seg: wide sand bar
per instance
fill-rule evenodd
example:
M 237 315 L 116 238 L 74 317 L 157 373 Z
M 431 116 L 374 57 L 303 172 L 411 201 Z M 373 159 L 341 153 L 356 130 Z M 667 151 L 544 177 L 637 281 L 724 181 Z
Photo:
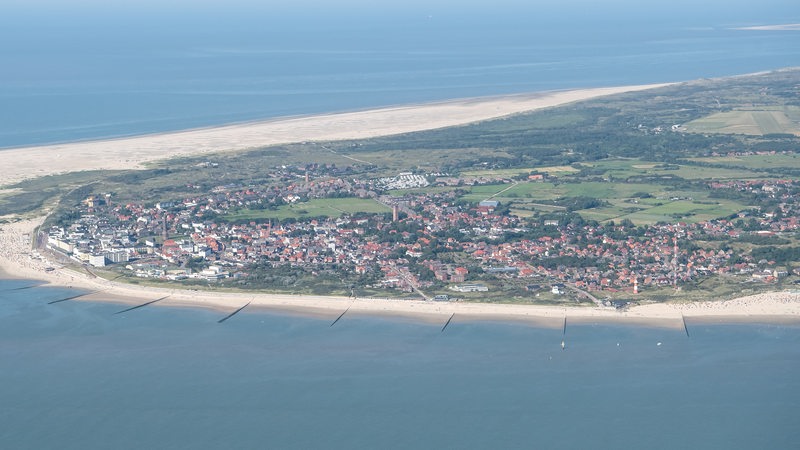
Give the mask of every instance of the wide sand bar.
M 644 90 L 664 86 L 668 84 L 643 85 L 585 89 L 455 100 L 426 104 L 391 107 L 372 110 L 277 119 L 217 127 L 115 139 L 0 150 L 0 187 L 30 178 L 54 174 L 88 170 L 141 168 L 144 163 L 176 157 L 251 149 L 274 145 L 310 141 L 325 141 L 368 138 L 461 125 L 613 94 Z

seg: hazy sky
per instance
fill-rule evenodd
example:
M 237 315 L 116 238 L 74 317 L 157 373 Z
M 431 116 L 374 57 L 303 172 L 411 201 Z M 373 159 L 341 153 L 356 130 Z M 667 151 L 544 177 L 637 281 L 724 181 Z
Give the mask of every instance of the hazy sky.
M 377 13 L 384 12 L 397 12 L 425 14 L 429 12 L 443 13 L 465 11 L 496 12 L 520 10 L 575 15 L 582 15 L 590 11 L 617 10 L 634 15 L 646 15 L 656 17 L 660 14 L 675 14 L 696 15 L 704 12 L 722 15 L 731 10 L 750 11 L 756 15 L 761 11 L 770 14 L 783 10 L 790 17 L 797 18 L 800 7 L 796 0 L 673 0 L 661 2 L 642 0 L 544 0 L 413 0 L 391 1 L 359 0 L 293 0 L 289 1 L 231 0 L 80 0 L 73 1 L 54 0 L 4 0 L 4 9 L 42 12 L 51 11 L 82 13 L 88 10 L 98 12 L 141 11 L 157 12 L 174 11 L 240 11 L 255 10 L 275 13 L 288 11 L 312 14 L 322 11 L 361 12 Z

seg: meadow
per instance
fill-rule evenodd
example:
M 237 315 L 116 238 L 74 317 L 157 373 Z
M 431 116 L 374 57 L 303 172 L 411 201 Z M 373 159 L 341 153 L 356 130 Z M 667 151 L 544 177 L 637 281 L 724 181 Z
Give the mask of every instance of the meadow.
M 800 135 L 800 106 L 785 106 L 760 109 L 740 109 L 712 114 L 702 118 L 691 121 L 685 124 L 685 129 L 690 132 L 697 133 L 727 133 L 751 135 L 786 134 Z
M 292 218 L 297 219 L 312 217 L 338 217 L 358 213 L 384 213 L 391 212 L 390 208 L 371 199 L 351 198 L 324 198 L 320 199 L 312 199 L 306 202 L 283 205 L 275 209 L 240 209 L 222 216 L 226 221 L 233 222 L 252 220 L 275 219 L 279 220 Z
M 690 161 L 704 163 L 713 164 L 719 166 L 727 166 L 737 168 L 745 168 L 752 171 L 771 170 L 779 170 L 789 168 L 800 168 L 800 159 L 797 154 L 767 154 L 753 155 L 731 156 L 705 157 L 689 158 Z
M 532 211 L 549 212 L 566 209 L 555 204 L 558 199 L 573 197 L 587 197 L 604 201 L 603 206 L 575 211 L 585 218 L 601 221 L 628 219 L 638 225 L 677 221 L 688 222 L 698 222 L 728 216 L 749 206 L 731 200 L 711 198 L 709 190 L 699 187 L 695 189 L 672 189 L 668 186 L 652 183 L 602 182 L 595 181 L 585 182 L 577 181 L 560 183 L 520 182 L 514 185 L 505 184 L 485 185 L 472 187 L 460 198 L 469 202 L 477 202 L 491 198 L 509 206 L 512 210 L 521 215 L 530 215 Z
M 760 170 L 756 167 L 748 168 L 733 167 L 729 168 L 710 167 L 677 163 L 663 163 L 633 159 L 611 158 L 604 160 L 582 164 L 591 167 L 604 170 L 604 177 L 617 180 L 638 177 L 656 178 L 661 177 L 675 177 L 687 180 L 724 180 L 747 179 L 771 177 L 769 173 Z
M 467 177 L 506 177 L 510 178 L 525 175 L 532 173 L 541 173 L 550 175 L 554 175 L 575 173 L 580 170 L 572 166 L 562 165 L 561 166 L 537 167 L 520 168 L 498 169 L 470 170 L 462 171 L 460 175 Z

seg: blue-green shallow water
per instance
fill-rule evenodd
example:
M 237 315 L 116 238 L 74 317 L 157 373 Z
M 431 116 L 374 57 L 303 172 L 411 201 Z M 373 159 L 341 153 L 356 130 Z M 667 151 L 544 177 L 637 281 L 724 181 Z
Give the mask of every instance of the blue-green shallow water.
M 690 323 L 691 339 L 681 331 L 616 325 L 569 325 L 566 351 L 560 350 L 561 330 L 502 323 L 453 321 L 443 334 L 439 324 L 346 316 L 332 328 L 329 321 L 246 311 L 219 325 L 223 312 L 147 307 L 116 315 L 121 305 L 70 301 L 50 305 L 46 302 L 69 296 L 71 291 L 46 287 L 11 291 L 30 282 L 0 280 L 0 440 L 5 448 L 107 449 L 114 448 L 689 448 L 720 449 L 795 448 L 800 437 L 800 327 L 768 325 L 710 325 Z

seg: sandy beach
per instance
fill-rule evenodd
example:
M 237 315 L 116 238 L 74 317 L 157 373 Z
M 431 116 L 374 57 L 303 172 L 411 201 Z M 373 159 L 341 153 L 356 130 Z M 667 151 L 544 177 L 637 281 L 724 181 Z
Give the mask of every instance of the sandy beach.
M 566 315 L 570 321 L 585 322 L 613 322 L 678 328 L 683 326 L 682 318 L 721 322 L 768 322 L 773 323 L 800 322 L 800 292 L 779 292 L 755 295 L 726 301 L 713 301 L 683 304 L 662 303 L 637 306 L 621 311 L 609 308 L 539 306 L 535 305 L 446 302 L 376 298 L 359 298 L 355 300 L 346 297 L 293 295 L 238 292 L 215 292 L 138 286 L 101 279 L 54 264 L 39 256 L 30 248 L 31 234 L 44 218 L 39 218 L 0 225 L 0 269 L 7 278 L 40 280 L 54 286 L 70 287 L 91 293 L 74 301 L 114 301 L 131 305 L 142 304 L 159 298 L 158 305 L 211 308 L 218 310 L 224 315 L 244 306 L 317 316 L 334 319 L 347 310 L 349 314 L 398 316 L 443 323 L 455 313 L 457 320 L 493 320 L 530 322 L 542 326 L 560 327 Z
M 117 139 L 0 150 L 0 187 L 26 179 L 55 174 L 79 171 L 142 168 L 145 163 L 176 157 L 213 153 L 238 151 L 274 145 L 310 141 L 325 141 L 368 138 L 461 125 L 613 94 L 658 88 L 669 84 L 646 85 L 585 89 L 457 100 L 426 104 L 392 107 L 373 110 L 280 119 L 218 127 Z

